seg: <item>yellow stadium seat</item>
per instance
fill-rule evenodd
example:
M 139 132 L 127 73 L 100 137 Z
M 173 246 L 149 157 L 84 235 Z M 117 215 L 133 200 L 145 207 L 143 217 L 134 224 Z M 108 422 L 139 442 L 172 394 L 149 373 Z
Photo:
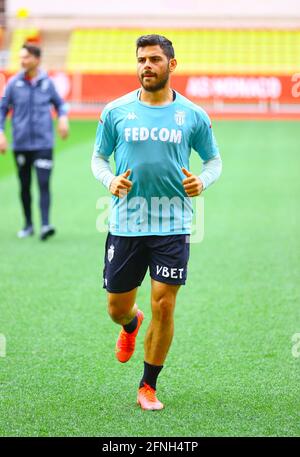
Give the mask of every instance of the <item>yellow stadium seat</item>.
M 71 35 L 66 65 L 67 69 L 72 72 L 81 71 L 103 73 L 135 73 L 135 42 L 137 37 L 143 34 L 158 33 L 166 36 L 172 40 L 175 48 L 177 59 L 179 63 L 177 73 L 188 74 L 199 73 L 250 74 L 290 74 L 299 70 L 300 62 L 300 30 L 294 30 L 208 29 L 191 29 L 183 30 L 161 29 L 112 29 L 74 30 Z

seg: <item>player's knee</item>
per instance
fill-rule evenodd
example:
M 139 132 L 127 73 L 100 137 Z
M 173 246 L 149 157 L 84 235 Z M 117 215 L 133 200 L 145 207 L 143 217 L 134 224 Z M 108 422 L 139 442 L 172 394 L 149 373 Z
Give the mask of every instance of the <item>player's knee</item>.
M 41 192 L 48 192 L 49 190 L 49 180 L 48 178 L 44 178 L 39 181 L 39 187 Z
M 173 319 L 174 309 L 174 303 L 172 299 L 171 301 L 171 298 L 167 296 L 163 296 L 156 300 L 153 307 L 154 309 L 156 319 L 162 322 L 167 322 Z
M 113 306 L 109 304 L 108 307 L 108 313 L 111 319 L 116 322 L 122 317 L 119 309 L 114 306 Z
M 114 322 L 122 324 L 124 319 L 126 319 L 127 312 L 123 308 L 109 303 L 108 306 L 108 313 L 110 317 Z

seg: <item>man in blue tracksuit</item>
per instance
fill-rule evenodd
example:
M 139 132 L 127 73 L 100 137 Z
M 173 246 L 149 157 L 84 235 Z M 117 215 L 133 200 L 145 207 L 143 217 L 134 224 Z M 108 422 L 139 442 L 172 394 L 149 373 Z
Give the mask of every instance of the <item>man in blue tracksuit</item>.
M 32 166 L 36 170 L 40 194 L 41 228 L 40 239 L 44 240 L 55 233 L 55 228 L 49 223 L 50 193 L 49 183 L 53 162 L 52 158 L 53 152 L 53 123 L 51 113 L 51 108 L 53 104 L 58 116 L 58 132 L 62 138 L 66 138 L 68 134 L 68 122 L 66 105 L 60 97 L 47 73 L 39 69 L 41 50 L 36 46 L 25 43 L 20 52 L 20 60 L 22 71 L 10 79 L 6 87 L 5 92 L 0 104 L 0 153 L 4 153 L 7 148 L 7 143 L 4 131 L 5 118 L 12 108 L 13 147 L 20 183 L 20 194 L 25 220 L 24 228 L 18 232 L 18 238 L 24 238 L 34 234 L 31 209 L 31 176 Z

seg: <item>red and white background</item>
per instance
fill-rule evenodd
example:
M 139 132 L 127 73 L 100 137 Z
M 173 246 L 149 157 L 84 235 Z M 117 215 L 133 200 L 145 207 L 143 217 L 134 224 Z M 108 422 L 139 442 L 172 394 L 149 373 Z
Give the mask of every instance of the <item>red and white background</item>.
M 68 3 L 57 0 L 49 2 L 38 2 L 34 0 L 26 0 L 26 6 L 30 14 L 30 18 L 32 26 L 39 26 L 41 22 L 49 27 L 71 28 L 82 27 L 143 27 L 148 28 L 154 24 L 158 27 L 206 27 L 271 28 L 300 29 L 300 0 L 272 0 L 272 9 L 268 3 L 257 0 L 249 2 L 245 0 L 212 0 L 208 2 L 199 0 L 154 0 L 150 2 L 114 0 L 103 2 L 96 0 L 88 0 L 88 5 L 80 0 L 72 0 L 72 9 Z M 300 62 L 299 73 L 291 74 L 248 75 L 244 74 L 213 74 L 173 75 L 172 80 L 173 87 L 192 100 L 204 106 L 211 113 L 222 116 L 256 116 L 300 118 Z M 70 103 L 71 113 L 95 117 L 105 103 L 139 87 L 135 74 L 96 74 L 76 73 L 72 74 L 60 71 L 51 73 L 60 94 Z M 7 2 L 8 17 L 14 18 L 18 10 L 24 6 L 24 0 L 11 0 Z M 1 94 L 9 75 L 3 71 L 0 80 Z M 17 23 L 11 22 L 12 27 Z
M 230 117 L 236 113 L 240 115 L 244 113 L 258 115 L 300 118 L 300 71 L 292 76 L 240 75 L 177 75 L 172 77 L 172 86 L 185 96 L 197 103 L 207 106 L 212 113 Z M 49 72 L 60 94 L 70 105 L 71 115 L 81 114 L 88 117 L 96 116 L 104 104 L 137 88 L 139 84 L 136 75 L 69 74 L 62 72 Z M 0 90 L 2 95 L 7 80 L 11 75 L 2 72 L 0 80 Z

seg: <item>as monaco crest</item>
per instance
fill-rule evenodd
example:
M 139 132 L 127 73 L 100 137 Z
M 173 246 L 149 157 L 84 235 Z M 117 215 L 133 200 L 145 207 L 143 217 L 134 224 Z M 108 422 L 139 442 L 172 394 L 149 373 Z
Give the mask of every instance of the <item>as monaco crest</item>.
M 108 257 L 108 261 L 111 262 L 114 256 L 114 247 L 115 246 L 111 245 L 108 250 L 107 257 Z
M 185 120 L 185 112 L 183 111 L 176 111 L 174 116 L 176 124 L 179 126 L 182 126 L 184 124 Z

